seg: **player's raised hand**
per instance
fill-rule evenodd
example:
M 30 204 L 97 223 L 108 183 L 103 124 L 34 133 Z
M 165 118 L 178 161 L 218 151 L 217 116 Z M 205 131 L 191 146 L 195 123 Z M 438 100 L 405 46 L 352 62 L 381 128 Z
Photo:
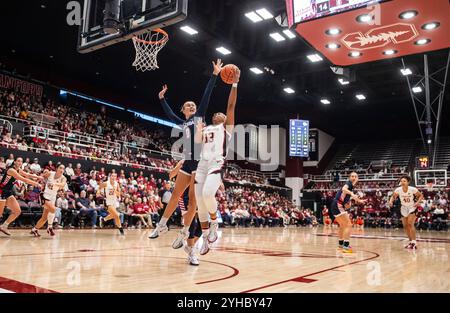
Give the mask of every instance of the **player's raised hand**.
M 239 83 L 241 72 L 239 68 L 236 68 L 235 74 L 234 76 L 233 83 Z
M 223 67 L 223 63 L 221 59 L 217 59 L 217 60 L 215 63 L 214 61 L 212 62 L 213 66 L 213 75 L 216 75 L 217 76 L 221 71 Z
M 196 128 L 197 132 L 200 132 L 200 134 L 203 130 L 204 126 L 205 126 L 203 121 L 200 119 L 199 119 L 196 124 Z
M 164 99 L 165 95 L 166 91 L 167 93 L 168 87 L 166 84 L 162 87 L 162 89 L 159 93 L 159 99 Z

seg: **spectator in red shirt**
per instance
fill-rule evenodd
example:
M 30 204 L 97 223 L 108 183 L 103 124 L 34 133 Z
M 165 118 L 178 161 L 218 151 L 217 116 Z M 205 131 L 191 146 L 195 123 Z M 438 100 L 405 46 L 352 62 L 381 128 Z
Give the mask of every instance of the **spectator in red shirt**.
M 132 210 L 133 208 L 133 211 L 132 216 L 138 218 L 144 226 L 146 228 L 148 228 L 149 227 L 148 222 L 149 218 L 148 214 L 145 210 L 144 203 L 142 202 L 142 198 L 139 197 L 137 200 L 137 203 L 134 204 Z M 148 204 L 147 206 L 147 211 L 148 209 Z

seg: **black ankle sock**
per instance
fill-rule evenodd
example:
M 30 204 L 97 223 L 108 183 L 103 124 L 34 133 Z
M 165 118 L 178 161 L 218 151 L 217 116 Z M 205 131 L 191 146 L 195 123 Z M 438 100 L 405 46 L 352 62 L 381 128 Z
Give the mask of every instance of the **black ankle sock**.
M 344 240 L 339 240 L 339 246 L 343 246 L 344 244 Z
M 344 243 L 344 247 L 349 247 L 350 243 L 350 242 L 345 240 Z

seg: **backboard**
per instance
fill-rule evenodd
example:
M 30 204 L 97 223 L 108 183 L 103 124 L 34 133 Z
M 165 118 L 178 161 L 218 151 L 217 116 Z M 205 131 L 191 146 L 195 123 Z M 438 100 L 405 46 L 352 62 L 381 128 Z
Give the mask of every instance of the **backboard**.
M 187 16 L 188 0 L 84 0 L 83 13 L 83 19 L 80 27 L 78 43 L 78 51 L 81 53 L 87 53 L 124 41 L 131 39 L 133 36 L 141 34 L 151 29 L 166 27 L 184 20 Z

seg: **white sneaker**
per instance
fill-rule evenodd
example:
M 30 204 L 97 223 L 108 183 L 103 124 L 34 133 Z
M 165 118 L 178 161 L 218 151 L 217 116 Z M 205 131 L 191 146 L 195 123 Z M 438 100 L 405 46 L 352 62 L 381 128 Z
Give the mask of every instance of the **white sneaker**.
M 213 243 L 218 239 L 218 235 L 217 233 L 219 226 L 218 222 L 217 220 L 213 220 L 212 222 L 211 220 L 209 234 L 207 238 L 209 242 L 209 243 Z
M 189 255 L 188 260 L 190 265 L 195 266 L 199 266 L 199 262 L 194 249 L 192 249 L 190 254 Z
M 209 243 L 207 237 L 203 237 L 203 241 L 202 245 L 200 249 L 200 255 L 206 255 L 209 251 L 210 250 Z
M 189 236 L 189 231 L 184 229 L 181 229 L 177 237 L 172 244 L 172 248 L 175 249 L 179 249 L 183 247 L 183 243 Z
M 153 231 L 149 237 L 149 239 L 155 239 L 159 237 L 161 235 L 169 231 L 167 225 L 161 225 L 158 223 L 156 227 Z

